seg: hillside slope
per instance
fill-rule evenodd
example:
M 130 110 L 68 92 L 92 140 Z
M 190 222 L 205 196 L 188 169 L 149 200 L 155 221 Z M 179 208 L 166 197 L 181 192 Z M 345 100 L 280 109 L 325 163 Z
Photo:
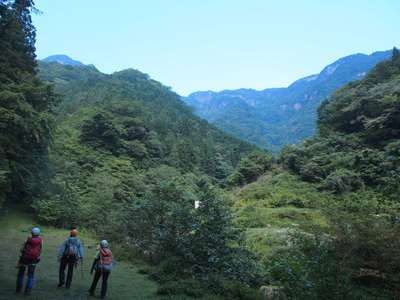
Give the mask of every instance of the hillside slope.
M 390 58 L 391 51 L 374 52 L 372 55 L 356 54 L 342 58 L 327 66 L 318 74 L 308 76 L 298 80 L 286 88 L 276 88 L 257 91 L 250 89 L 228 90 L 217 92 L 196 92 L 182 98 L 187 104 L 195 107 L 195 113 L 223 130 L 240 138 L 255 144 L 260 147 L 276 153 L 285 145 L 296 144 L 304 137 L 309 137 L 315 132 L 316 110 L 324 99 L 329 96 L 331 92 L 343 85 L 352 81 L 363 78 L 371 68 L 381 61 Z

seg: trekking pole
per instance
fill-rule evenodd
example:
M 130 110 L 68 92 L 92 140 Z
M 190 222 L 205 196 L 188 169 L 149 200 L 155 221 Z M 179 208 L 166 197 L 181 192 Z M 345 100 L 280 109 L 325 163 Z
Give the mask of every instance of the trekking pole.
M 82 281 L 84 277 L 83 276 L 83 261 L 81 257 L 80 261 L 81 259 L 81 269 Z

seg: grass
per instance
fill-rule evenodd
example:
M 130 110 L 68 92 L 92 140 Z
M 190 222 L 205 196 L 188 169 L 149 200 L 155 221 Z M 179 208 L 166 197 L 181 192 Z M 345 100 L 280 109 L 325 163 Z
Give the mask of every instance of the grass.
M 25 295 L 15 293 L 16 276 L 18 271 L 16 267 L 19 257 L 19 249 L 30 233 L 31 228 L 38 227 L 42 229 L 41 237 L 43 241 L 43 250 L 40 263 L 36 266 L 35 277 L 35 283 L 29 299 L 100 299 L 101 278 L 94 296 L 90 296 L 87 292 L 91 284 L 93 277 L 89 274 L 98 241 L 84 232 L 80 232 L 78 236 L 84 245 L 85 259 L 83 263 L 83 279 L 80 265 L 75 269 L 71 289 L 58 288 L 58 265 L 57 258 L 58 252 L 65 238 L 69 236 L 69 230 L 40 226 L 29 212 L 16 205 L 9 205 L 0 210 L 0 227 L 2 231 L 2 240 L 0 244 L 0 259 L 2 266 L 0 270 L 0 276 L 1 288 L 0 299 L 26 299 Z M 115 255 L 116 264 L 109 278 L 108 285 L 107 299 L 135 299 L 152 300 L 167 298 L 156 294 L 158 285 L 137 271 L 145 266 L 117 260 L 119 256 Z M 88 247 L 93 246 L 94 250 Z M 27 278 L 25 274 L 25 283 Z
M 322 227 L 327 227 L 328 225 L 326 220 L 319 210 L 304 208 L 299 208 L 288 206 L 284 207 L 268 208 L 251 205 L 244 208 L 236 207 L 232 210 L 236 217 L 234 221 L 237 227 L 242 228 L 263 228 L 267 227 L 286 228 L 302 225 L 312 225 Z
M 255 252 L 262 253 L 264 257 L 271 257 L 279 251 L 283 251 L 288 249 L 290 244 L 290 234 L 288 228 L 278 228 L 271 227 L 267 228 L 253 228 L 247 229 L 246 236 L 246 242 L 250 245 L 250 249 Z

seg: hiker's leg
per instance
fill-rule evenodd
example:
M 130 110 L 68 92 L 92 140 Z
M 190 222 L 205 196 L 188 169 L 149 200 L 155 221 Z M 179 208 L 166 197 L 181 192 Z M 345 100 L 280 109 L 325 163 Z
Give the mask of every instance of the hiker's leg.
M 25 291 L 25 295 L 29 295 L 32 289 L 34 282 L 34 274 L 36 266 L 36 264 L 30 264 L 28 267 L 28 272 L 27 274 L 28 278 L 26 284 Z
M 68 262 L 68 270 L 66 282 L 66 288 L 70 288 L 73 276 L 74 266 L 75 266 L 75 262 Z
M 59 271 L 59 285 L 57 286 L 61 287 L 65 282 L 65 270 L 67 265 L 67 261 L 66 260 L 62 258 L 60 262 Z
M 18 272 L 17 277 L 16 292 L 19 293 L 20 293 L 23 285 L 24 276 L 26 268 L 26 265 L 21 265 Z
M 94 275 L 93 281 L 91 286 L 89 290 L 89 292 L 92 296 L 93 295 L 96 288 L 98 282 L 101 276 L 101 272 L 100 271 L 96 271 Z
M 107 284 L 108 278 L 110 274 L 110 272 L 103 272 L 102 277 L 102 283 L 101 294 L 101 298 L 104 298 L 107 292 Z

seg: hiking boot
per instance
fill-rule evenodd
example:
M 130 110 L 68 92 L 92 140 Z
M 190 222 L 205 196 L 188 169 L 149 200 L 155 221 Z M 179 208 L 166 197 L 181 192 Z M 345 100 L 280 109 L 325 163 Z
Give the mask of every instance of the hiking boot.
M 70 289 L 70 285 L 66 285 L 66 289 Z
M 65 283 L 60 283 L 59 282 L 58 287 L 63 287 L 61 286 Z
M 90 289 L 88 292 L 90 296 L 93 296 L 94 295 L 94 291 L 93 293 Z

